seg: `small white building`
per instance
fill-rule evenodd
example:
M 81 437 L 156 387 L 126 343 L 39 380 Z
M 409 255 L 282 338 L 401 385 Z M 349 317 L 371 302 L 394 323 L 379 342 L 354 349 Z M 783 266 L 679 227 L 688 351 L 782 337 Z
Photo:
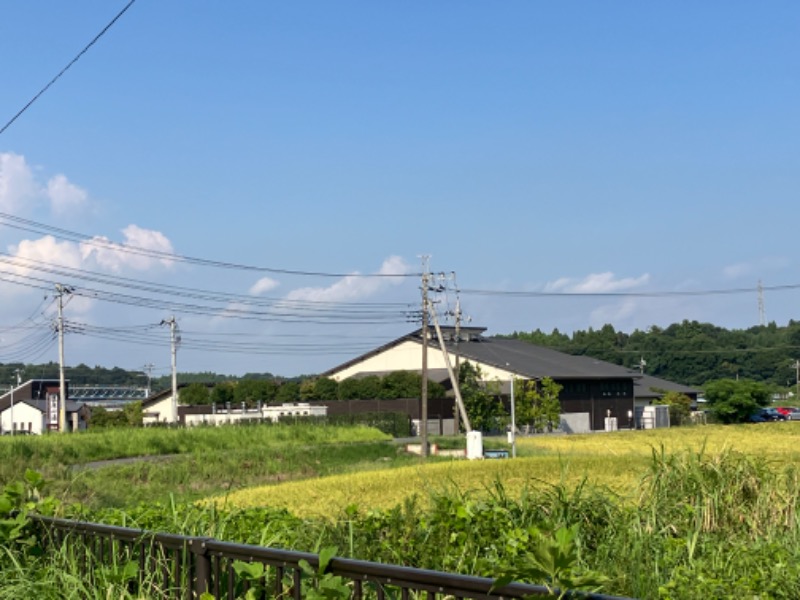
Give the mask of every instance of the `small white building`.
M 27 381 L 0 396 L 0 432 L 5 435 L 15 432 L 21 432 L 38 435 L 51 430 L 58 430 L 59 408 L 60 395 L 59 391 L 60 385 L 58 380 L 35 379 Z M 67 398 L 65 410 L 67 432 L 86 430 L 87 409 L 84 404 L 71 401 L 68 395 L 69 388 L 67 384 Z
M 276 422 L 284 418 L 311 417 L 327 417 L 327 407 L 305 403 L 263 404 L 253 408 L 248 408 L 241 405 L 229 404 L 224 406 L 216 405 L 185 405 L 180 402 L 180 389 L 186 385 L 180 385 L 178 391 L 177 414 L 177 422 L 183 426 L 231 424 L 246 421 L 268 421 Z M 173 416 L 172 390 L 168 389 L 154 395 L 143 403 L 143 425 L 147 425 L 176 423 L 176 419 Z

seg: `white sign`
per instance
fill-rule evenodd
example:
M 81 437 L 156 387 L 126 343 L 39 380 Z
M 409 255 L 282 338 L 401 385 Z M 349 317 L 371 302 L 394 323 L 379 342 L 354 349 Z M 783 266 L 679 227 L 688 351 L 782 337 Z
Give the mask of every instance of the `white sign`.
M 48 404 L 48 421 L 49 425 L 58 427 L 59 421 L 59 394 L 48 394 L 47 398 Z

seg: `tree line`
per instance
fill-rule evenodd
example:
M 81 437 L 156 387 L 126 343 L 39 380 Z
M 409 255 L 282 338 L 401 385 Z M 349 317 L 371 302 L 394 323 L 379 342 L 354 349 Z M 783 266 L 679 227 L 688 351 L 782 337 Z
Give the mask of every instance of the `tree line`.
M 521 340 L 575 355 L 584 355 L 638 370 L 643 359 L 644 373 L 691 386 L 702 386 L 711 381 L 723 379 L 747 379 L 785 388 L 796 384 L 795 362 L 800 356 L 800 321 L 790 320 L 786 326 L 777 326 L 774 322 L 741 330 L 730 330 L 707 323 L 685 320 L 664 328 L 653 326 L 644 331 L 636 329 L 631 334 L 618 331 L 610 324 L 598 329 L 578 330 L 569 335 L 555 329 L 548 334 L 538 329 L 528 332 L 517 332 L 499 337 Z
M 722 379 L 747 379 L 789 389 L 795 384 L 795 362 L 800 356 L 800 321 L 791 320 L 786 326 L 778 326 L 773 322 L 743 330 L 730 330 L 707 323 L 686 320 L 663 328 L 656 326 L 627 333 L 617 330 L 610 324 L 598 329 L 579 330 L 568 335 L 556 329 L 546 333 L 538 329 L 528 332 L 517 332 L 499 337 L 521 340 L 577 355 L 585 355 L 637 370 L 643 359 L 645 373 L 683 384 L 700 387 L 711 381 Z M 394 394 L 395 383 L 384 384 L 377 375 L 339 385 L 311 375 L 288 378 L 266 373 L 248 373 L 240 377 L 210 372 L 178 372 L 178 383 L 220 384 L 254 380 L 270 382 L 259 395 L 272 401 L 280 394 L 287 401 L 314 399 L 328 400 L 361 397 L 385 397 L 381 394 Z M 148 382 L 145 372 L 81 364 L 65 368 L 65 374 L 71 385 L 146 386 Z M 8 387 L 15 379 L 15 370 L 20 369 L 23 379 L 59 379 L 58 363 L 50 362 L 31 366 L 20 363 L 0 364 L 0 389 Z M 152 379 L 151 388 L 155 391 L 170 389 L 171 376 L 165 375 Z M 227 398 L 223 401 L 242 402 L 237 398 L 230 399 L 230 393 L 221 393 Z M 437 393 L 435 384 L 431 393 Z
M 243 379 L 236 381 L 225 381 L 210 385 L 206 383 L 191 383 L 179 391 L 182 404 L 203 405 L 215 404 L 219 406 L 233 405 L 238 406 L 254 407 L 264 403 L 289 403 L 301 401 L 332 401 L 358 399 L 382 399 L 417 398 L 420 394 L 422 379 L 419 373 L 407 371 L 396 371 L 383 376 L 371 375 L 363 377 L 346 379 L 339 382 L 325 377 L 309 377 L 301 381 L 269 379 Z M 428 380 L 428 394 L 430 398 L 444 398 L 446 389 L 439 383 Z

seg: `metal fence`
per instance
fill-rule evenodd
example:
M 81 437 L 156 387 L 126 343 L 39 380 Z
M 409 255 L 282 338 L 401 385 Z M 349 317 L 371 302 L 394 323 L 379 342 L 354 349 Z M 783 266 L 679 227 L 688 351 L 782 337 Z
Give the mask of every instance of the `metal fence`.
M 319 566 L 319 555 L 219 541 L 210 538 L 158 533 L 88 522 L 33 516 L 33 523 L 39 530 L 45 551 L 68 551 L 90 582 L 99 569 L 117 568 L 132 573 L 125 581 L 131 593 L 167 598 L 198 599 L 205 592 L 218 599 L 255 598 L 302 599 L 320 580 L 303 572 L 300 561 L 305 561 L 316 572 Z M 514 583 L 493 590 L 493 579 L 334 557 L 328 564 L 325 577 L 341 577 L 350 589 L 350 597 L 356 599 L 402 599 L 423 598 L 430 600 L 449 598 L 464 599 L 492 599 L 538 597 L 554 597 L 554 592 L 543 586 Z M 568 592 L 561 597 L 597 600 L 626 600 L 609 595 Z M 244 573 L 239 562 L 265 567 Z

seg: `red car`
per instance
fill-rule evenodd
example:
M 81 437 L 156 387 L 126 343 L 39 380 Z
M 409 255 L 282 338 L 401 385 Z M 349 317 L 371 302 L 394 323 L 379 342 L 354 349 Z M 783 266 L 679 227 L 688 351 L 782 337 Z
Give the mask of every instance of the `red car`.
M 799 409 L 795 407 L 776 407 L 776 410 L 780 413 L 788 417 L 790 413 L 795 412 L 797 412 Z

